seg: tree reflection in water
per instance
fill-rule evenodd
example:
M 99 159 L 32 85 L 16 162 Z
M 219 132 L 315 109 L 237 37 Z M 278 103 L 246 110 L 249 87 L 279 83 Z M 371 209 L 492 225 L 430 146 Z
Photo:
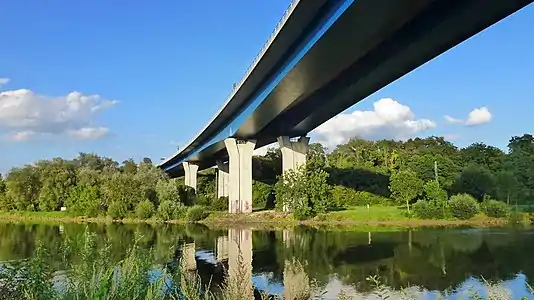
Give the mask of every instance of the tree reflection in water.
M 505 282 L 508 289 L 526 291 L 523 283 L 534 278 L 534 231 L 447 229 L 424 229 L 412 231 L 381 232 L 327 231 L 302 226 L 283 231 L 213 230 L 198 224 L 181 225 L 113 224 L 68 224 L 57 225 L 10 223 L 0 223 L 0 261 L 20 260 L 31 256 L 39 239 L 51 252 L 51 264 L 60 268 L 64 259 L 73 260 L 79 259 L 74 252 L 71 257 L 64 258 L 59 250 L 65 239 L 74 240 L 83 234 L 86 227 L 97 234 L 97 245 L 111 244 L 112 261 L 120 261 L 137 234 L 143 237 L 138 243 L 142 246 L 154 248 L 157 265 L 171 267 L 186 253 L 195 262 L 194 266 L 204 282 L 212 281 L 214 286 L 223 283 L 233 263 L 235 247 L 228 244 L 237 237 L 242 237 L 238 242 L 240 249 L 246 253 L 243 263 L 252 266 L 252 281 L 256 287 L 282 294 L 283 285 L 301 281 L 305 278 L 315 281 L 317 286 L 327 289 L 327 296 L 342 289 L 367 293 L 376 289 L 375 285 L 367 279 L 371 276 L 379 276 L 381 282 L 393 291 L 405 290 L 409 287 L 423 291 L 439 291 L 453 293 L 456 289 L 472 285 L 476 287 L 483 278 L 488 282 Z M 186 244 L 189 250 L 184 252 Z

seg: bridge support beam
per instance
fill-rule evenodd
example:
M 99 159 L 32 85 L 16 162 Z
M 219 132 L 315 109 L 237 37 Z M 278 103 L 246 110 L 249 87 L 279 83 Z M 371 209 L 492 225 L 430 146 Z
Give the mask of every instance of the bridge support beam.
M 229 180 L 228 184 L 229 204 L 229 213 L 252 212 L 252 156 L 256 141 L 246 140 L 237 140 L 234 138 L 229 138 L 225 140 L 225 145 L 229 155 Z
M 224 197 L 228 197 L 229 195 L 229 177 L 230 179 L 229 172 L 229 164 L 221 161 L 217 161 L 218 172 L 218 176 L 217 181 L 218 179 L 217 188 L 217 197 L 219 198 Z
M 198 165 L 193 164 L 188 162 L 182 162 L 185 173 L 185 185 L 190 187 L 194 189 L 196 192 L 197 186 L 197 177 Z
M 278 142 L 281 150 L 282 156 L 282 171 L 285 172 L 289 170 L 297 170 L 299 166 L 300 166 L 306 163 L 306 155 L 308 151 L 309 147 L 309 137 L 301 137 L 296 141 L 291 141 L 288 136 L 282 136 L 278 138 Z

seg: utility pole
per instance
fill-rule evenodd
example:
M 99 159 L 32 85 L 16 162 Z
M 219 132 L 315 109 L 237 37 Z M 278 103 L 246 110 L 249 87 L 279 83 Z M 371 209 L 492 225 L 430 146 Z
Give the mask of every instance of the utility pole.
M 434 166 L 435 180 L 438 184 L 439 187 L 438 173 L 438 170 L 437 161 L 434 161 Z

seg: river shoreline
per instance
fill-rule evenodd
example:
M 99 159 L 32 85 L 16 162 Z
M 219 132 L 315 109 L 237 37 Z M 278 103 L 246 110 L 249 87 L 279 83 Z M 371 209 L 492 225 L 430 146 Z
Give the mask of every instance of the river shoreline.
M 232 215 L 220 212 L 214 213 L 207 219 L 196 223 L 204 224 L 210 227 L 217 227 L 221 228 L 234 227 L 268 228 L 279 229 L 301 225 L 331 229 L 356 228 L 360 227 L 362 229 L 369 227 L 378 228 L 405 228 L 440 227 L 473 227 L 477 228 L 500 227 L 508 225 L 509 221 L 503 218 L 490 218 L 483 216 L 477 216 L 469 220 L 426 220 L 420 219 L 364 220 L 334 220 L 330 219 L 320 220 L 315 219 L 300 221 L 293 219 L 286 213 L 268 212 L 257 212 L 246 214 Z M 112 219 L 108 217 L 74 217 L 57 214 L 41 213 L 32 213 L 31 215 L 26 213 L 0 213 L 0 222 L 30 222 L 43 223 L 104 223 L 143 224 L 185 224 L 190 223 L 185 220 L 173 220 L 165 221 L 153 218 L 145 220 L 133 218 L 116 219 Z

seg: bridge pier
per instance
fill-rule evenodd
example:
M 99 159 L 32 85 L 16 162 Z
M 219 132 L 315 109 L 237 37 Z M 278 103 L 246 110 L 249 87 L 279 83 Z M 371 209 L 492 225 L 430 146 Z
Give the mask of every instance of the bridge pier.
M 278 138 L 278 142 L 281 150 L 282 156 L 282 172 L 284 173 L 290 170 L 297 171 L 300 166 L 306 164 L 306 157 L 309 147 L 309 137 L 301 137 L 296 141 L 291 141 L 288 136 L 282 136 Z M 289 211 L 288 207 L 284 204 L 283 211 Z
M 301 137 L 296 141 L 291 141 L 288 136 L 282 136 L 278 138 L 278 142 L 281 150 L 282 156 L 282 171 L 285 172 L 289 170 L 297 170 L 299 166 L 300 166 L 306 163 L 306 155 L 308 151 L 309 147 L 309 137 Z
M 217 193 L 217 197 L 219 198 L 224 197 L 228 197 L 229 195 L 228 185 L 230 176 L 229 175 L 229 164 L 221 161 L 217 161 L 218 173 Z
M 256 141 L 246 140 L 237 140 L 234 138 L 229 138 L 225 140 L 225 145 L 229 155 L 229 179 L 228 186 L 229 208 L 229 213 L 252 212 L 252 156 Z
M 197 186 L 197 173 L 199 166 L 188 162 L 182 162 L 185 173 L 185 185 L 190 187 L 194 189 L 196 192 Z

